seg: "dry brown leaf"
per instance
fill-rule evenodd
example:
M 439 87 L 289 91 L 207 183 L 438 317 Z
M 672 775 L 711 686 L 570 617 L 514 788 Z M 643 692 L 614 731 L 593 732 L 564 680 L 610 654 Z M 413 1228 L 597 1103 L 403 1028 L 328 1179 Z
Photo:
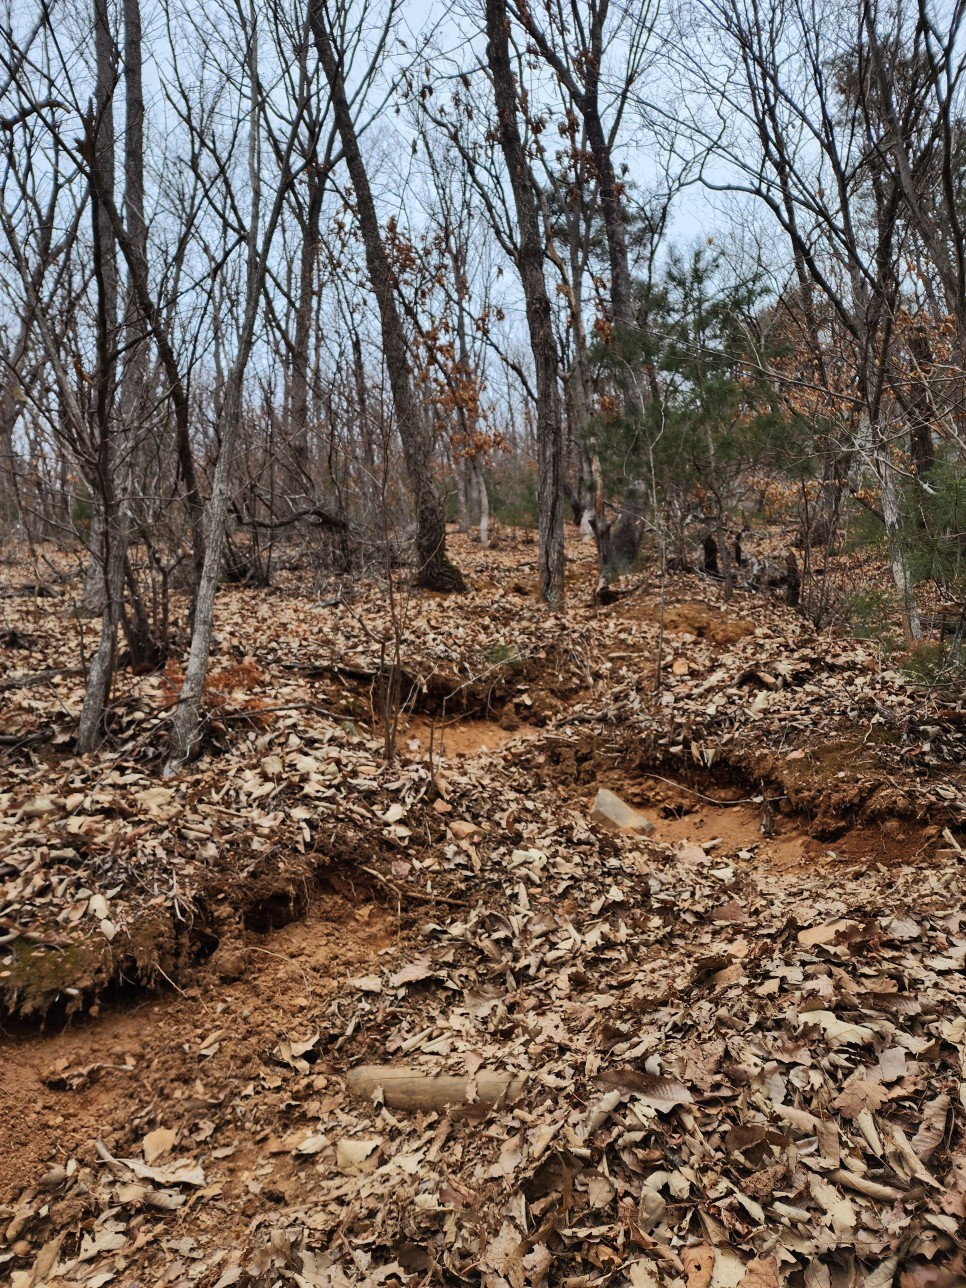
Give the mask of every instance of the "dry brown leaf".
M 799 1017 L 799 1027 L 815 1025 L 819 1027 L 825 1035 L 831 1047 L 836 1048 L 847 1045 L 857 1045 L 870 1044 L 875 1040 L 876 1031 L 868 1026 L 855 1024 L 842 1020 L 831 1011 L 823 1010 L 815 1010 L 802 1013 Z
M 481 1258 L 483 1266 L 501 1276 L 514 1288 L 523 1288 L 525 1277 L 523 1261 L 523 1244 L 520 1232 L 512 1221 L 504 1220 L 502 1226 L 494 1239 L 487 1243 Z
M 777 1261 L 772 1257 L 754 1259 L 748 1263 L 741 1283 L 743 1288 L 778 1288 L 779 1282 Z
M 797 936 L 798 942 L 805 947 L 849 942 L 850 933 L 859 928 L 860 923 L 847 918 L 839 918 L 819 925 L 801 930 Z
M 831 1274 L 829 1268 L 817 1258 L 812 1258 L 805 1269 L 804 1280 L 806 1288 L 832 1288 L 831 1281 Z
M 177 1140 L 177 1133 L 173 1130 L 166 1128 L 157 1128 L 145 1136 L 142 1142 L 142 1150 L 145 1162 L 150 1166 L 158 1159 L 170 1152 Z
M 686 1277 L 686 1288 L 709 1288 L 714 1270 L 715 1258 L 715 1251 L 710 1243 L 704 1243 L 696 1247 L 687 1248 L 680 1254 Z
M 660 1288 L 662 1281 L 659 1272 L 659 1262 L 648 1260 L 638 1260 L 625 1267 L 625 1272 L 632 1288 Z
M 598 1085 L 605 1089 L 613 1089 L 631 1093 L 648 1105 L 661 1113 L 671 1112 L 676 1106 L 693 1104 L 693 1097 L 684 1084 L 674 1078 L 643 1073 L 629 1067 L 603 1070 L 598 1078 Z
M 927 1162 L 945 1137 L 947 1120 L 951 1103 L 949 1095 L 943 1094 L 928 1102 L 924 1105 L 922 1122 L 911 1142 L 912 1148 L 923 1162 Z
M 336 1146 L 337 1164 L 340 1169 L 351 1171 L 362 1170 L 372 1170 L 376 1161 L 374 1155 L 381 1149 L 383 1142 L 381 1137 L 372 1137 L 368 1138 L 342 1138 Z
M 832 1105 L 848 1118 L 857 1118 L 860 1113 L 869 1110 L 874 1111 L 889 1099 L 889 1090 L 879 1083 L 861 1079 L 852 1079 L 838 1096 L 833 1100 Z
M 390 976 L 389 983 L 391 987 L 397 988 L 409 983 L 422 981 L 433 976 L 436 972 L 430 955 L 426 954 L 405 966 Z

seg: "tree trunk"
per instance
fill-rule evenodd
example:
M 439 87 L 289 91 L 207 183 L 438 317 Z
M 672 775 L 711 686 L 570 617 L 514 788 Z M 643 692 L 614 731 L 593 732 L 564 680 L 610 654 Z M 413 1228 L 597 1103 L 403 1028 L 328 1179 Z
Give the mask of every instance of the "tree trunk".
M 85 585 L 85 592 L 100 599 L 103 611 L 100 639 L 89 672 L 77 733 L 77 749 L 84 754 L 94 747 L 113 678 L 124 589 L 124 566 L 127 545 L 126 482 L 130 466 L 118 450 L 118 419 L 115 413 L 118 325 L 118 278 L 114 236 L 109 212 L 100 195 L 113 194 L 115 173 L 115 141 L 113 111 L 113 95 L 115 76 L 115 48 L 107 0 L 94 0 L 94 30 L 96 78 L 91 146 L 91 203 L 93 227 L 93 262 L 96 297 L 97 365 L 94 403 L 97 439 L 96 458 L 91 473 L 95 521 L 92 525 L 92 564 L 100 573 Z
M 104 532 L 104 601 L 101 631 L 97 647 L 91 661 L 76 739 L 77 750 L 82 753 L 90 752 L 96 745 L 115 670 L 118 632 L 121 621 L 124 589 L 124 572 L 127 549 L 128 528 L 122 500 L 113 495 L 113 488 L 109 483 L 108 490 L 111 494 L 105 508 L 107 516 Z M 118 481 L 118 493 L 123 492 L 124 482 Z
M 194 623 L 185 677 L 169 735 L 169 754 L 164 773 L 167 777 L 198 754 L 200 746 L 200 704 L 209 661 L 216 594 L 220 579 L 230 495 L 230 477 L 241 418 L 244 373 L 251 347 L 250 342 L 245 353 L 239 354 L 229 376 L 229 387 L 225 394 L 220 421 L 221 439 L 210 496 L 205 515 L 204 544 L 204 560 L 195 600 Z
M 543 271 L 543 250 L 537 201 L 517 120 L 517 93 L 510 60 L 506 0 L 486 0 L 487 61 L 492 75 L 500 141 L 512 187 L 519 231 L 517 261 L 525 298 L 527 321 L 535 368 L 537 411 L 538 500 L 539 534 L 539 592 L 553 609 L 562 609 L 564 602 L 564 501 L 562 467 L 562 432 L 557 374 L 558 354 L 552 328 L 552 311 Z
M 344 81 L 341 57 L 337 59 L 330 31 L 326 0 L 310 0 L 309 21 L 316 48 L 329 86 L 332 108 L 353 190 L 368 272 L 379 309 L 384 353 L 409 482 L 414 496 L 417 530 L 417 586 L 443 592 L 463 591 L 466 585 L 458 568 L 446 556 L 444 511 L 431 474 L 432 441 L 412 385 L 408 346 L 393 291 L 392 269 L 381 236 L 376 209 L 356 133 Z
M 281 193 L 277 194 L 261 235 L 261 197 L 259 135 L 258 47 L 253 33 L 248 52 L 251 101 L 249 120 L 248 173 L 251 196 L 247 242 L 243 313 L 238 330 L 236 353 L 227 376 L 219 418 L 219 443 L 209 502 L 205 511 L 204 556 L 195 601 L 192 637 L 183 685 L 173 719 L 164 774 L 168 778 L 200 750 L 200 711 L 204 682 L 207 674 L 216 595 L 221 573 L 235 457 L 244 409 L 244 380 L 254 344 L 254 333 L 266 277 L 268 249 L 280 215 Z
M 458 525 L 460 533 L 466 536 L 469 532 L 470 520 L 470 500 L 469 496 L 471 488 L 470 471 L 469 463 L 461 452 L 457 452 L 455 463 L 458 515 Z
M 598 179 L 601 208 L 606 237 L 611 278 L 611 320 L 617 328 L 628 329 L 635 325 L 635 315 L 623 210 L 619 185 L 599 113 L 597 77 L 595 72 L 590 86 L 578 105 L 581 109 Z
M 298 296 L 293 340 L 290 408 L 291 422 L 289 432 L 292 455 L 297 468 L 306 480 L 310 480 L 308 443 L 307 436 L 309 379 L 308 374 L 310 333 L 313 314 L 315 265 L 319 249 L 321 215 L 325 185 L 315 170 L 310 168 L 307 177 L 307 197 L 300 252 Z
M 914 643 L 922 640 L 922 627 L 915 598 L 913 585 L 903 544 L 901 503 L 897 478 L 889 447 L 878 428 L 872 425 L 873 462 L 878 482 L 890 565 L 895 586 L 899 596 L 904 633 L 908 641 Z
M 931 347 L 928 335 L 924 328 L 915 327 L 910 335 L 909 348 L 917 368 L 912 379 L 913 391 L 908 410 L 910 426 L 910 452 L 918 480 L 924 479 L 936 464 L 936 451 L 931 428 L 937 418 L 928 379 L 934 365 Z
M 98 487 L 91 485 L 91 511 L 88 541 L 89 557 L 85 572 L 79 613 L 84 617 L 97 617 L 103 613 L 106 600 L 105 573 L 106 561 L 106 523 L 103 498 Z
M 482 548 L 487 548 L 489 544 L 489 503 L 482 459 L 479 455 L 473 458 L 473 470 L 478 494 L 479 512 L 479 530 L 480 544 Z

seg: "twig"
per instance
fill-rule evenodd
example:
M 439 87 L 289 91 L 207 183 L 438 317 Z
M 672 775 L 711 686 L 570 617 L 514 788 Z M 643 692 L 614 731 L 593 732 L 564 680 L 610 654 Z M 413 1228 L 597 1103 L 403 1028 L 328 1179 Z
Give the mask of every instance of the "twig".
M 647 770 L 643 770 L 644 776 L 655 779 L 692 795 L 702 800 L 718 807 L 725 808 L 748 804 L 760 804 L 764 802 L 780 801 L 786 799 L 786 794 L 770 797 L 762 796 L 750 798 L 741 798 L 734 800 L 719 800 L 706 795 L 677 781 Z
M 52 733 L 36 732 L 30 734 L 16 735 L 0 734 L 0 747 L 17 748 L 41 744 L 50 740 Z
M 24 688 L 43 683 L 55 678 L 66 676 L 75 676 L 84 674 L 83 668 L 79 667 L 49 669 L 36 673 L 17 676 L 0 682 L 0 691 L 5 691 Z
M 425 894 L 421 892 L 402 889 L 375 870 L 362 865 L 357 865 L 359 870 L 368 874 L 390 889 L 400 900 L 407 899 L 432 903 L 440 903 L 461 908 L 466 908 L 470 906 L 467 901 L 454 899 L 440 895 Z

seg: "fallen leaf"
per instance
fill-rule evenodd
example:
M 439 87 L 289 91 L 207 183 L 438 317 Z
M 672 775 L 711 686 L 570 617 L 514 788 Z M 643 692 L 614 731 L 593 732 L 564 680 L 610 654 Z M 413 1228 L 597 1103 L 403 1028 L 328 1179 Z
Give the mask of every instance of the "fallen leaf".
M 744 1276 L 741 1281 L 742 1288 L 778 1288 L 779 1282 L 777 1261 L 772 1257 L 756 1258 L 747 1263 Z
M 397 988 L 409 983 L 417 982 L 430 978 L 436 973 L 431 957 L 427 954 L 400 969 L 389 978 L 390 987 Z
M 946 1125 L 950 1107 L 950 1096 L 943 1094 L 926 1103 L 923 1109 L 923 1118 L 918 1130 L 910 1142 L 913 1150 L 923 1162 L 927 1162 L 946 1136 Z
M 714 1250 L 710 1244 L 706 1243 L 699 1246 L 687 1248 L 680 1254 L 686 1277 L 687 1288 L 709 1288 L 714 1270 L 715 1254 Z
M 371 1167 L 375 1165 L 375 1161 L 372 1157 L 376 1151 L 380 1149 L 383 1143 L 380 1137 L 363 1138 L 355 1137 L 348 1137 L 340 1140 L 337 1144 L 336 1151 L 338 1168 L 345 1170 L 357 1170 L 364 1167 L 368 1163 Z
M 142 1142 L 142 1150 L 145 1162 L 150 1166 L 158 1159 L 170 1152 L 177 1140 L 177 1132 L 167 1128 L 157 1128 L 145 1136 Z
M 629 1092 L 660 1113 L 668 1113 L 678 1106 L 693 1103 L 693 1098 L 689 1090 L 677 1079 L 644 1073 L 628 1068 L 604 1070 L 598 1077 L 598 1085 L 605 1089 L 616 1089 Z

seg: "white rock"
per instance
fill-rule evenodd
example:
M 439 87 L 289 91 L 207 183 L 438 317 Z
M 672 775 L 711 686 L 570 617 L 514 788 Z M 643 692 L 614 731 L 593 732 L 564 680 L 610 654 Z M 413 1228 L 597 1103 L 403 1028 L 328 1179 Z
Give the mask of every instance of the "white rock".
M 651 834 L 655 828 L 649 820 L 611 791 L 602 788 L 598 790 L 590 815 L 591 819 L 613 830 Z

